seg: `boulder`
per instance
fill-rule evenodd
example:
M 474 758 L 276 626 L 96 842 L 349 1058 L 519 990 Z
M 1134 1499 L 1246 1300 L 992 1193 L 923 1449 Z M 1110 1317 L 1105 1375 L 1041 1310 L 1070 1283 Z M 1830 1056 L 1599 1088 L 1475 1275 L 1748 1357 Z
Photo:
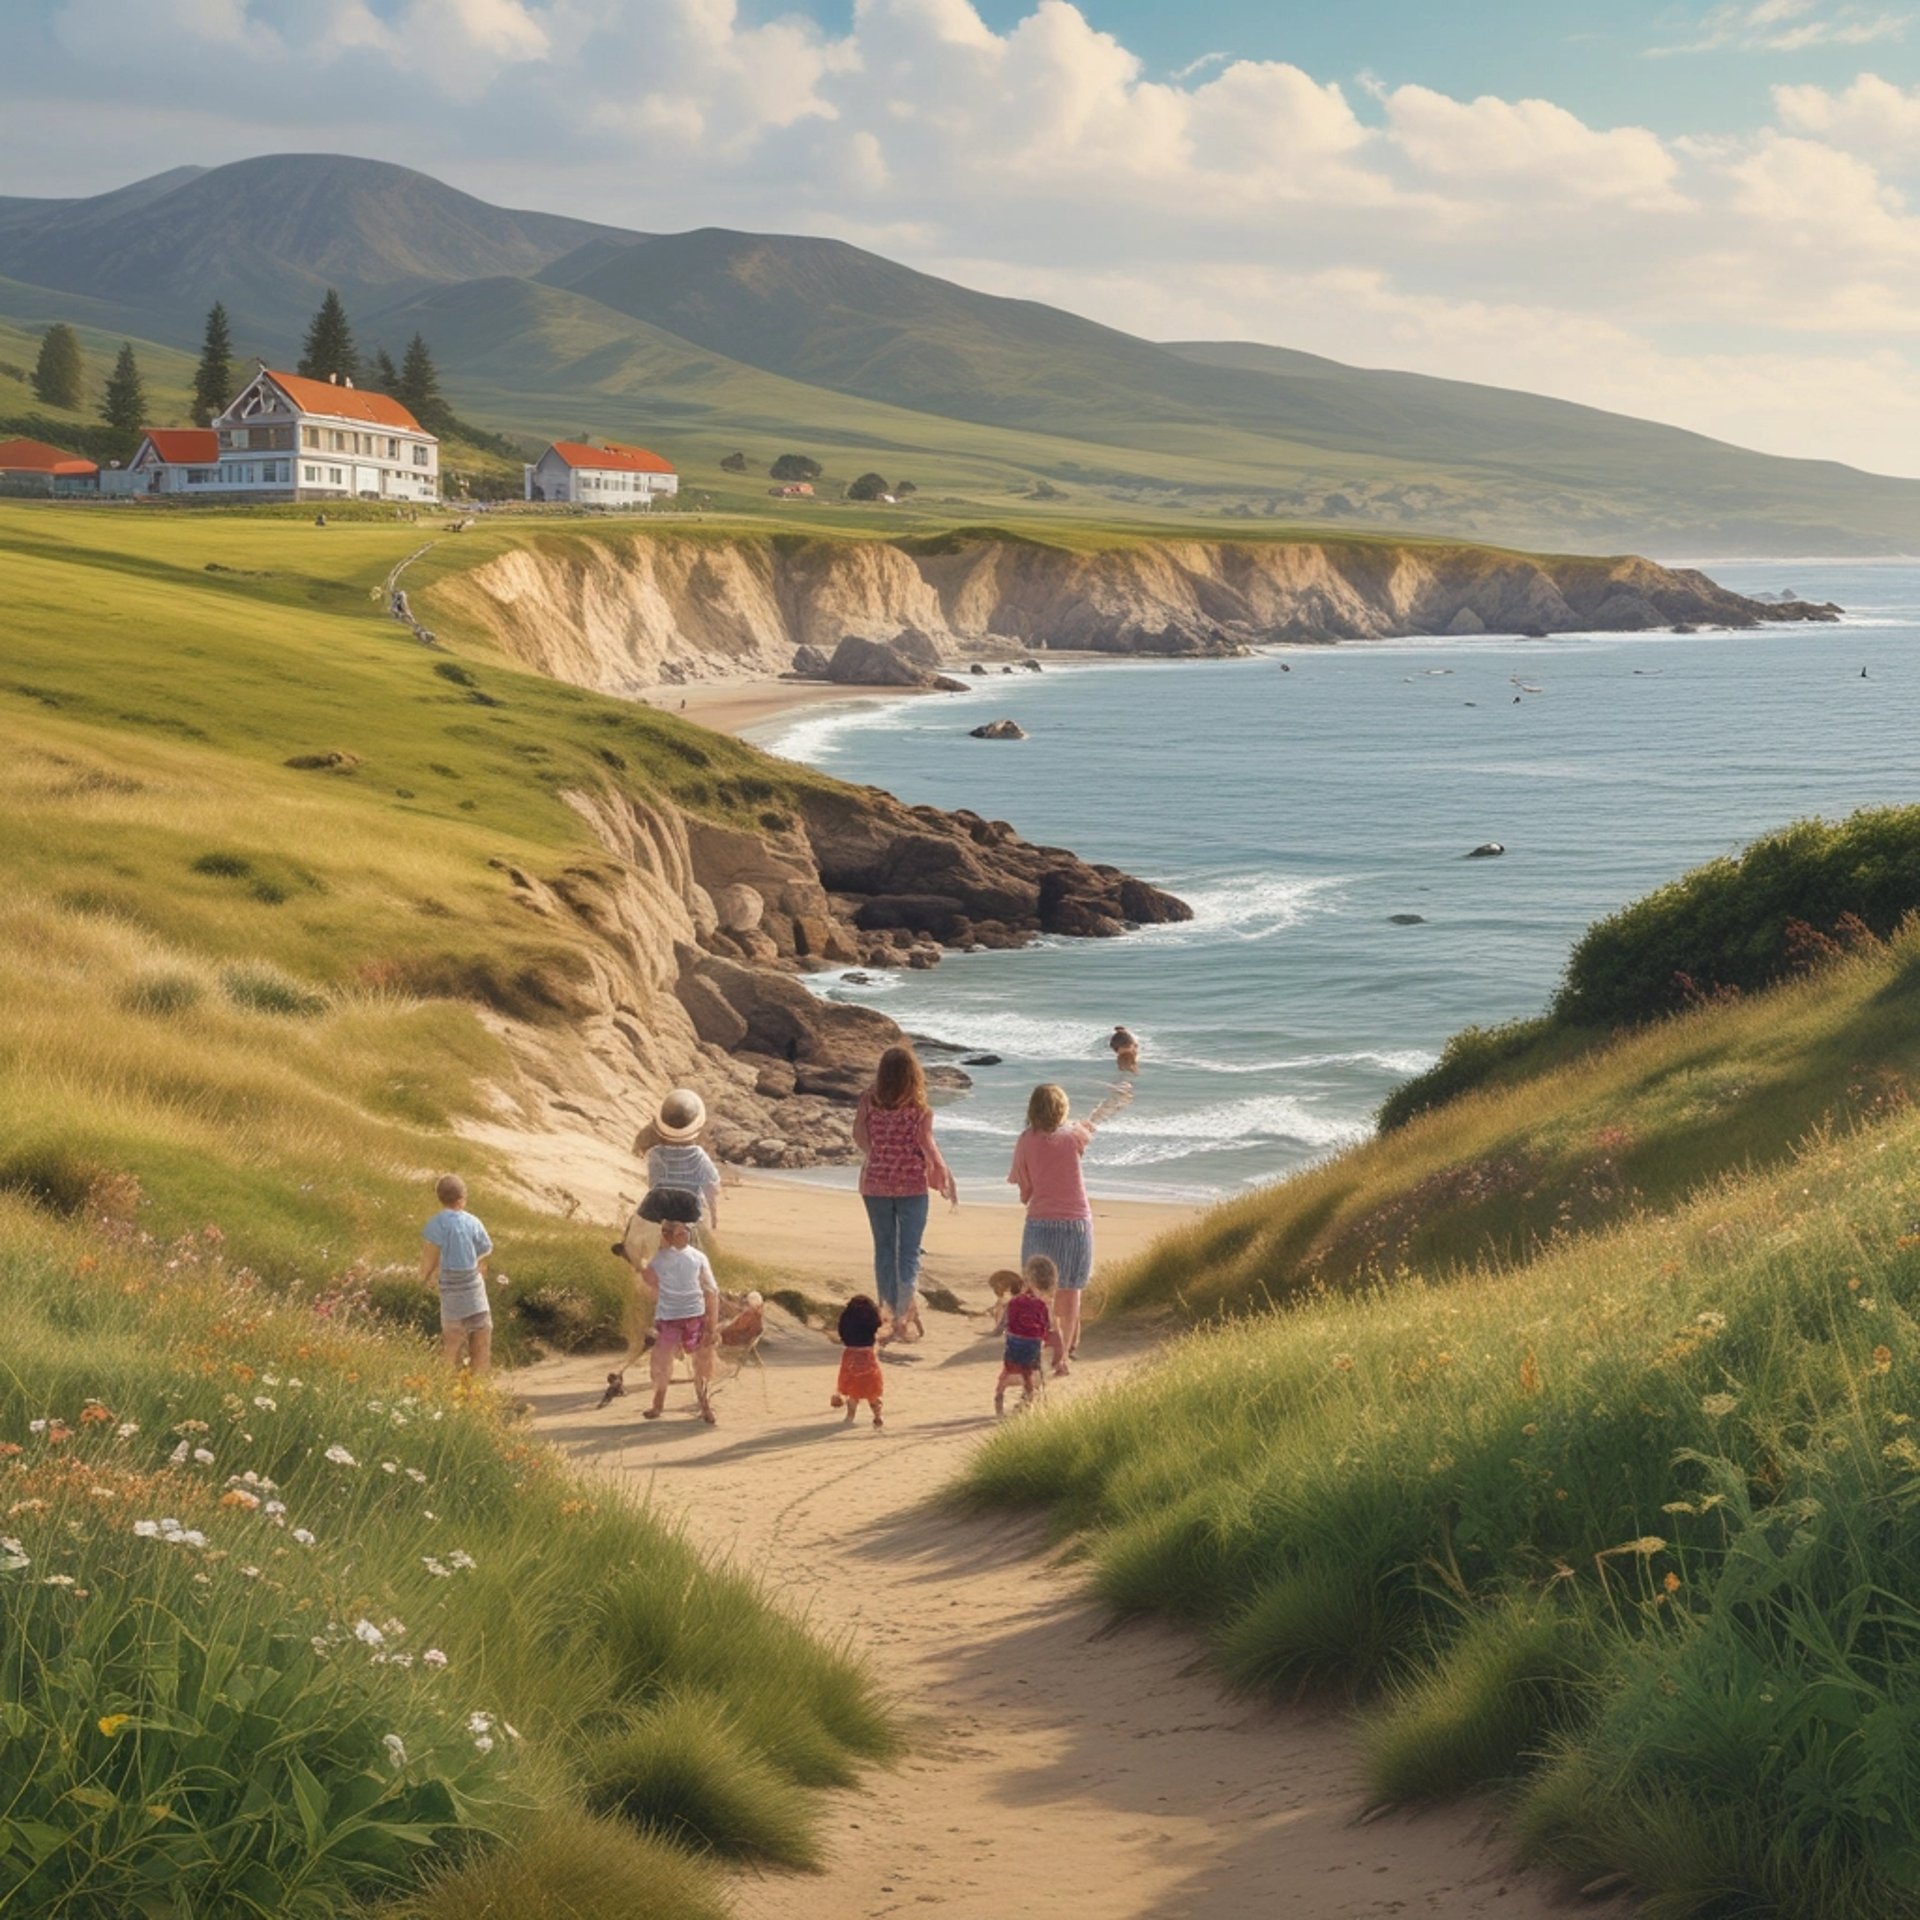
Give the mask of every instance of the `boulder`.
M 948 1092 L 965 1092 L 973 1086 L 973 1078 L 958 1066 L 943 1063 L 927 1066 L 924 1070 L 928 1086 L 933 1089 Z
M 1002 1064 L 1002 1056 L 994 1053 L 978 1053 L 963 1056 L 960 1065 L 970 1067 L 987 1067 Z
M 791 672 L 803 678 L 825 680 L 830 678 L 831 658 L 819 648 L 811 645 L 802 645 L 795 650 Z
M 1456 611 L 1443 630 L 1446 634 L 1454 636 L 1485 634 L 1486 626 L 1480 615 L 1470 607 L 1463 606 Z
M 1023 740 L 1029 737 L 1024 729 L 1011 719 L 1004 718 L 970 729 L 969 737 L 989 741 Z
M 985 677 L 988 671 L 987 667 L 983 662 L 973 661 L 968 670 L 972 676 Z
M 930 670 L 936 670 L 942 666 L 944 657 L 938 643 L 929 635 L 919 628 L 907 627 L 898 632 L 888 644 L 895 653 L 907 661 Z
M 1426 924 L 1425 916 L 1410 912 L 1398 912 L 1387 916 L 1389 923 L 1396 925 L 1406 926 Z
M 890 644 L 850 635 L 841 640 L 828 666 L 827 678 L 840 685 L 918 687 L 930 685 L 934 676 L 929 668 L 905 657 Z
M 959 693 L 969 691 L 963 682 L 945 674 L 936 674 L 929 684 L 935 690 L 951 693 Z
M 744 883 L 732 883 L 713 889 L 712 898 L 718 924 L 723 930 L 735 935 L 756 929 L 761 925 L 765 910 L 764 898 L 757 889 Z
M 1022 670 L 1033 673 L 1039 673 L 1043 671 L 1043 667 L 1039 661 L 1027 657 L 1018 663 Z
M 1465 858 L 1476 859 L 1498 857 L 1504 855 L 1505 849 L 1503 843 L 1487 842 L 1479 845 L 1469 851 Z

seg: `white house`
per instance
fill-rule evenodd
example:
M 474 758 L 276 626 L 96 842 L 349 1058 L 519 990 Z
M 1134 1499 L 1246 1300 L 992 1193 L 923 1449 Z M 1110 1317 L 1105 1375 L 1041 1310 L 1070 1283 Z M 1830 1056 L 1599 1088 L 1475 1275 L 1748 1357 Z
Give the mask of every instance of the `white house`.
M 655 498 L 678 493 L 678 476 L 669 463 L 648 450 L 611 443 L 598 448 L 571 441 L 552 444 L 538 461 L 524 467 L 524 497 L 530 501 L 563 502 L 612 509 L 649 508 Z
M 197 495 L 218 491 L 219 439 L 214 429 L 147 429 L 131 459 L 123 466 L 102 469 L 101 492 L 106 496 Z
M 397 399 L 332 380 L 319 380 L 262 367 L 213 424 L 217 441 L 216 478 L 207 489 L 242 498 L 312 500 L 380 500 L 412 505 L 437 503 L 439 497 L 438 442 Z

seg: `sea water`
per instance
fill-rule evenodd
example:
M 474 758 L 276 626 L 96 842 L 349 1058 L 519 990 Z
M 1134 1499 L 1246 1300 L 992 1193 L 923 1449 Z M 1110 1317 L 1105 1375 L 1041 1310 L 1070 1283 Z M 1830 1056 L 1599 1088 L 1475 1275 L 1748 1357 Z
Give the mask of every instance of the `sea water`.
M 1920 564 L 1796 561 L 1707 565 L 1725 585 L 1841 603 L 1842 623 L 1722 633 L 1459 639 L 1287 647 L 1236 660 L 1068 665 L 975 681 L 967 697 L 867 701 L 777 721 L 758 735 L 772 750 L 903 797 L 1012 821 L 1025 837 L 1123 867 L 1187 899 L 1194 921 L 1107 941 L 1043 940 L 1022 951 L 948 955 L 935 970 L 812 975 L 816 992 L 881 1007 L 913 1035 L 1003 1057 L 940 1110 L 939 1135 L 964 1187 L 997 1198 L 1031 1086 L 1056 1079 L 1084 1112 L 1115 1077 L 1105 1037 L 1124 1022 L 1143 1043 L 1135 1103 L 1103 1129 L 1087 1165 L 1095 1190 L 1152 1195 L 1225 1193 L 1277 1178 L 1367 1132 L 1385 1094 L 1434 1060 L 1451 1033 L 1542 1011 L 1583 928 L 1646 891 L 1797 817 L 1920 800 Z M 1004 715 L 1029 731 L 1024 743 L 977 742 L 968 729 Z M 1482 842 L 1503 843 L 1501 858 L 1466 858 Z

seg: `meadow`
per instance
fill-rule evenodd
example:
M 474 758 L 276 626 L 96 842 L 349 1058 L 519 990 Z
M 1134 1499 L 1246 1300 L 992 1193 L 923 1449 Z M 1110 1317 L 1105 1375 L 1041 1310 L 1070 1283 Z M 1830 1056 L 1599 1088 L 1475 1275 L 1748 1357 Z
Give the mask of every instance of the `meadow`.
M 1920 1769 L 1910 1734 L 1920 1714 L 1920 1390 L 1920 1124 L 1911 1099 L 1920 924 L 1826 957 L 1806 979 L 1681 1015 L 1427 1114 L 1156 1249 L 1120 1280 L 1123 1299 L 1182 1308 L 1202 1325 L 1126 1386 L 1000 1433 L 979 1456 L 962 1493 L 981 1504 L 1046 1505 L 1085 1551 L 1097 1589 L 1120 1613 L 1159 1613 L 1194 1629 L 1233 1684 L 1266 1694 L 1326 1693 L 1361 1704 L 1372 1792 L 1383 1804 L 1495 1788 L 1525 1849 L 1589 1883 L 1632 1890 L 1656 1920 L 1768 1914 L 1803 1920 L 1896 1920 L 1920 1902 Z

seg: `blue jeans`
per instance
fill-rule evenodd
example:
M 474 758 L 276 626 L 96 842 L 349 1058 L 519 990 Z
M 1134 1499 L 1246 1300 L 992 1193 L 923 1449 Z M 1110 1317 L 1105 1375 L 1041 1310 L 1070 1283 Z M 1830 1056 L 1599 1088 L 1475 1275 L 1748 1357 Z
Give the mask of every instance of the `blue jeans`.
M 911 1196 L 863 1196 L 873 1236 L 876 1291 L 881 1308 L 891 1316 L 898 1316 L 911 1308 L 920 1265 L 922 1241 L 929 1214 L 929 1195 L 925 1192 Z

